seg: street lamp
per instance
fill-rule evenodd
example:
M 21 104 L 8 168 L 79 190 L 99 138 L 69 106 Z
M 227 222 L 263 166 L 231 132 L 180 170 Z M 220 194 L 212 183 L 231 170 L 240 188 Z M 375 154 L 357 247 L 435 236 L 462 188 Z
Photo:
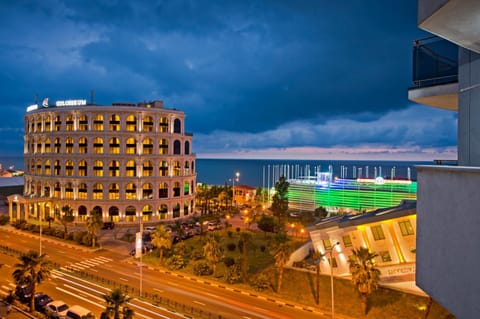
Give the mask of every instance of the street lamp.
M 334 313 L 334 293 L 333 274 L 333 253 L 335 246 L 339 245 L 341 243 L 337 242 L 336 241 L 328 250 L 328 252 L 330 256 L 330 267 L 331 287 L 331 318 L 333 319 L 335 318 Z
M 233 206 L 236 207 L 235 200 L 235 181 L 239 182 L 240 173 L 238 172 L 236 172 L 234 178 L 232 180 L 232 196 Z
M 137 195 L 139 211 L 139 226 L 140 230 L 139 232 L 139 236 L 137 236 L 137 257 L 139 254 L 140 262 L 140 268 L 139 272 L 140 276 L 140 297 L 142 297 L 143 283 L 143 268 L 142 270 L 143 262 L 143 221 L 142 210 L 140 205 L 141 193 L 141 186 L 140 188 L 141 183 L 140 178 L 141 180 L 141 175 L 138 175 L 138 180 Z

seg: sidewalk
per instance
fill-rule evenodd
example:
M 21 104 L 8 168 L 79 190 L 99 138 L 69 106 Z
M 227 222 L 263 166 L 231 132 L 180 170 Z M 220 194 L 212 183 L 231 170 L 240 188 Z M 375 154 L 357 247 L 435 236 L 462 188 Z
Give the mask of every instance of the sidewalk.
M 7 308 L 7 304 L 3 302 L 0 302 L 0 318 L 5 319 L 19 319 L 32 318 L 36 318 L 27 313 L 22 311 L 18 308 L 14 306 L 11 307 L 11 310 L 8 314 Z

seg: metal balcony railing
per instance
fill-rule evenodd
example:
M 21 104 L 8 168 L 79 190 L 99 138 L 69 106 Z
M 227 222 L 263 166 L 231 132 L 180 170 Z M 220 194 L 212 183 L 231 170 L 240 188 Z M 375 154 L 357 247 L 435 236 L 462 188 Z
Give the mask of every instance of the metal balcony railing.
M 426 38 L 413 41 L 413 80 L 414 88 L 427 87 L 436 85 L 453 83 L 458 82 L 458 46 L 453 43 L 436 36 Z

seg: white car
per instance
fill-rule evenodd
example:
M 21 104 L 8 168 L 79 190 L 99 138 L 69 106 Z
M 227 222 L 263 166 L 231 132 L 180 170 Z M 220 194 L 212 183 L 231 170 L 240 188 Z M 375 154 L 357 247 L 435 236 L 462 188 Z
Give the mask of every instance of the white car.
M 50 318 L 58 319 L 62 319 L 66 318 L 66 314 L 69 308 L 69 306 L 64 302 L 60 300 L 54 300 L 46 305 L 45 307 L 45 311 L 46 315 Z

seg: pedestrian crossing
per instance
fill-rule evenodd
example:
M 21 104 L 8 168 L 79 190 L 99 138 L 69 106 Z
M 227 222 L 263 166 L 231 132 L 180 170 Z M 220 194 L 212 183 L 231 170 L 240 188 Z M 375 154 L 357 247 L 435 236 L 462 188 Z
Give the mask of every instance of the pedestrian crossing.
M 72 269 L 77 271 L 81 271 L 114 261 L 115 260 L 106 257 L 100 256 L 98 257 L 89 259 L 78 262 L 68 264 L 68 265 L 60 267 L 63 271 L 71 271 Z
M 15 289 L 15 285 L 11 282 L 9 282 L 0 286 L 0 295 L 1 297 L 5 297 L 9 295 L 11 291 L 14 291 Z

